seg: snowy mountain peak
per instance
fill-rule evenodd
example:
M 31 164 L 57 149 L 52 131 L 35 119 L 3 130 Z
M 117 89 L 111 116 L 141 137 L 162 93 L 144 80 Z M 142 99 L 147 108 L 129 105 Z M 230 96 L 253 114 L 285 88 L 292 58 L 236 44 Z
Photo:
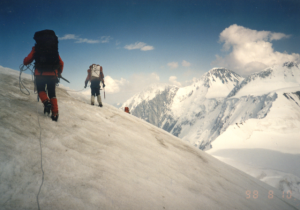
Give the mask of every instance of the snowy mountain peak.
M 208 81 L 214 82 L 217 79 L 221 80 L 223 84 L 231 82 L 236 83 L 237 83 L 244 79 L 239 75 L 232 71 L 225 68 L 214 68 L 210 70 L 205 74 L 204 73 L 204 78 Z
M 173 85 L 163 84 L 152 84 L 142 91 L 140 93 L 136 94 L 125 102 L 121 107 L 121 109 L 124 109 L 124 107 L 129 107 L 130 109 L 131 110 L 136 108 L 141 102 L 145 101 L 149 101 L 156 97 L 159 94 L 167 90 L 172 90 L 172 92 L 179 90 L 177 89 L 179 88 Z
M 206 98 L 215 98 L 226 97 L 232 89 L 244 79 L 244 78 L 232 71 L 225 68 L 213 68 L 203 75 L 200 80 L 203 82 L 203 86 L 207 88 L 207 91 Z

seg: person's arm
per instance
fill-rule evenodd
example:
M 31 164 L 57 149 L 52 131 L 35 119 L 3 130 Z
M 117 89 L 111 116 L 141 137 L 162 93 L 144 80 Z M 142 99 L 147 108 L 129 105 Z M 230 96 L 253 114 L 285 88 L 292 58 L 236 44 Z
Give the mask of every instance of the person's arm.
M 102 81 L 103 87 L 104 89 L 105 85 L 104 78 L 103 69 L 101 65 L 100 70 L 101 70 L 100 73 L 100 80 Z
M 85 87 L 83 88 L 86 88 L 88 83 L 90 80 L 90 70 L 89 69 L 87 70 L 88 74 L 85 81 Z
M 31 63 L 34 59 L 35 47 L 32 47 L 32 49 L 30 53 L 29 53 L 27 57 L 24 58 L 23 63 L 25 65 L 27 65 Z
M 61 74 L 63 71 L 64 66 L 64 62 L 62 60 L 60 56 L 59 57 L 59 64 L 60 68 L 58 70 L 58 74 Z

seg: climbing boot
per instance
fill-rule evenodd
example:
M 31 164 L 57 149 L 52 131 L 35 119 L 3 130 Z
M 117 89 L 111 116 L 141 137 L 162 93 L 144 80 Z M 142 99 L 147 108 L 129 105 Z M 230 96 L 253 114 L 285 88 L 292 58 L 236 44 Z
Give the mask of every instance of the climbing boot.
M 44 114 L 50 115 L 48 114 L 50 114 L 51 106 L 51 102 L 49 100 L 45 100 L 47 101 L 43 102 L 44 106 Z
M 52 121 L 56 121 L 57 122 L 59 115 L 58 113 L 54 113 L 56 114 L 52 114 L 51 119 L 52 117 Z

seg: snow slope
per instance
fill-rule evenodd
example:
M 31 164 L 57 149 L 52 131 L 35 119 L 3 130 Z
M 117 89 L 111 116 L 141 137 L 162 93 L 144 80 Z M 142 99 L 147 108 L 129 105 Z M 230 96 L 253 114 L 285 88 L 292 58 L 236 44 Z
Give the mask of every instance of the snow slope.
M 36 95 L 31 91 L 31 95 L 27 96 L 21 93 L 18 84 L 18 72 L 1 67 L 0 74 L 0 209 L 38 209 L 38 205 L 43 209 L 184 209 L 300 209 L 300 201 L 288 196 L 282 197 L 282 192 L 253 178 L 246 174 L 225 164 L 168 133 L 144 121 L 117 109 L 104 103 L 104 108 L 94 107 L 85 102 L 70 96 L 66 90 L 58 87 L 57 92 L 60 114 L 59 122 L 52 122 L 49 117 L 43 115 L 43 109 L 41 103 L 36 101 Z M 25 85 L 31 90 L 33 86 L 28 76 L 23 75 Z M 42 168 L 44 172 L 44 179 L 42 183 Z

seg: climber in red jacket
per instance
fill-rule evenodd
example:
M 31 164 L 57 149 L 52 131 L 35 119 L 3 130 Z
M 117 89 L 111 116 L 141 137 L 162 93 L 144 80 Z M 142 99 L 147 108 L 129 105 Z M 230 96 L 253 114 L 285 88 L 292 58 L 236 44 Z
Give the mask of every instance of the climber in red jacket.
M 56 95 L 56 84 L 58 81 L 58 79 L 63 71 L 64 63 L 58 53 L 58 39 L 53 30 L 44 30 L 35 33 L 34 38 L 36 41 L 36 43 L 29 55 L 24 59 L 23 64 L 28 65 L 35 60 L 35 73 L 34 71 L 36 85 L 39 98 L 44 105 L 44 114 L 50 115 L 50 109 L 52 113 L 51 117 L 53 121 L 57 121 L 59 116 L 58 111 L 58 107 Z M 46 84 L 47 86 L 47 94 L 46 91 Z

